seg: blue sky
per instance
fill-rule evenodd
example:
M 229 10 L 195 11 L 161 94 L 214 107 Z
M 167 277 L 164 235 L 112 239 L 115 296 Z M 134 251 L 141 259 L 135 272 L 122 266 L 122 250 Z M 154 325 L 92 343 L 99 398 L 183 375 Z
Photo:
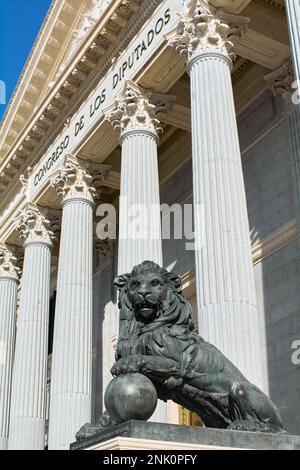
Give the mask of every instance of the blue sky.
M 45 17 L 52 0 L 0 0 L 0 80 L 5 82 L 6 88 L 6 105 L 2 103 L 2 96 L 0 93 L 0 120 L 1 120 L 19 77 Z M 4 90 L 1 83 L 0 91 Z

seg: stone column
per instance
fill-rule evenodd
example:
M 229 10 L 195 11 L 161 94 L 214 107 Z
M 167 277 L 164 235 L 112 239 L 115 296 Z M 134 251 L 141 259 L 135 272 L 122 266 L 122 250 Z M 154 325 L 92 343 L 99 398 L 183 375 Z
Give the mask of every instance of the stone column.
M 84 167 L 79 165 L 78 161 L 72 156 L 67 156 L 65 164 L 56 171 L 51 179 L 51 184 L 62 198 L 62 221 L 58 271 L 56 306 L 50 394 L 49 439 L 49 450 L 69 450 L 70 443 L 74 442 L 76 433 L 83 424 L 91 421 L 91 385 L 92 363 L 92 294 L 93 254 L 93 227 L 94 189 L 91 185 L 92 178 Z
M 16 265 L 16 258 L 4 243 L 0 243 L 0 385 L 0 450 L 6 450 L 8 442 L 9 419 L 13 360 L 15 341 L 16 318 L 17 298 L 19 279 L 19 269 Z
M 12 450 L 43 450 L 45 441 L 46 386 L 47 378 L 48 328 L 50 283 L 51 252 L 53 235 L 49 228 L 50 223 L 34 204 L 28 204 L 17 220 L 16 226 L 24 240 L 25 252 L 18 319 L 12 385 L 10 420 L 8 448 Z
M 156 94 L 149 90 L 145 90 L 139 87 L 135 83 L 128 81 L 123 90 L 116 99 L 112 106 L 106 111 L 106 118 L 120 134 L 120 141 L 122 148 L 119 223 L 118 273 L 123 274 L 131 271 L 134 266 L 146 260 L 150 260 L 162 265 L 162 252 L 158 164 L 157 147 L 159 140 L 160 123 L 157 117 L 158 112 L 167 111 L 173 98 Z M 153 421 L 166 422 L 166 405 L 160 402 L 152 418 Z M 132 224 L 135 217 L 139 225 Z
M 300 5 L 299 1 L 295 0 L 285 0 L 286 13 L 289 27 L 289 31 L 291 48 L 294 68 L 295 72 L 295 78 L 298 89 L 298 98 L 300 91 L 300 49 L 299 45 L 300 33 Z
M 228 357 L 257 385 L 261 385 L 261 363 L 259 343 L 259 332 L 246 200 L 231 77 L 232 60 L 234 56 L 232 39 L 246 30 L 248 20 L 234 15 L 228 15 L 210 6 L 204 1 L 188 2 L 186 13 L 182 15 L 178 27 L 168 35 L 169 44 L 186 57 L 191 86 L 191 104 L 192 126 L 194 203 L 196 278 L 198 306 L 199 332 L 210 342 L 217 346 Z

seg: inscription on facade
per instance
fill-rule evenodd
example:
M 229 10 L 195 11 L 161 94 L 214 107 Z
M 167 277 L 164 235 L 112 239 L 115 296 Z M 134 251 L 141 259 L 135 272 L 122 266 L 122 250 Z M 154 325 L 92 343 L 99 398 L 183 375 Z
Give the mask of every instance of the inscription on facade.
M 137 37 L 132 41 L 127 49 L 115 63 L 86 101 L 72 118 L 62 134 L 56 140 L 29 179 L 29 197 L 31 201 L 43 188 L 52 172 L 60 163 L 66 154 L 76 150 L 84 138 L 103 116 L 103 112 L 113 101 L 115 97 L 123 87 L 126 80 L 133 79 L 137 73 L 156 51 L 164 41 L 164 35 L 175 25 L 178 20 L 178 12 L 182 11 L 182 0 L 164 0 L 150 20 L 144 26 Z

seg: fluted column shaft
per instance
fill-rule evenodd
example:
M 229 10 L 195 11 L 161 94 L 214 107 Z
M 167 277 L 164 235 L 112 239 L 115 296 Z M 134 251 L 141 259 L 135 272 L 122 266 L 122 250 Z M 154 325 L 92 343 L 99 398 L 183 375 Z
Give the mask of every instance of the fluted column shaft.
M 63 210 L 61 232 L 58 272 L 56 305 L 50 393 L 49 438 L 49 450 L 69 450 L 70 444 L 75 441 L 75 435 L 83 424 L 91 421 L 91 387 L 92 365 L 92 266 L 93 244 L 93 202 L 92 191 L 87 184 L 89 177 L 85 171 L 72 161 L 66 163 L 67 173 L 64 166 L 53 178 L 53 184 L 56 188 L 60 187 L 63 198 L 62 206 Z
M 186 57 L 191 86 L 191 111 L 192 131 L 195 241 L 196 279 L 198 306 L 199 332 L 231 359 L 250 380 L 261 387 L 262 381 L 259 341 L 259 331 L 247 209 L 240 150 L 231 78 L 231 71 L 235 36 L 241 36 L 247 28 L 248 19 L 227 14 L 222 10 L 215 9 L 207 2 L 187 2 L 186 14 L 182 16 L 178 26 L 169 36 L 170 45 Z
M 294 196 L 296 211 L 296 218 L 299 229 L 300 227 L 300 136 L 299 132 L 300 126 L 300 105 L 298 105 L 291 109 L 291 111 L 287 118 L 289 128 L 290 158 L 291 170 L 293 181 Z M 300 236 L 298 236 L 298 243 L 300 243 Z
M 258 323 L 247 210 L 239 144 L 229 64 L 225 56 L 199 56 L 190 66 L 192 122 L 194 202 L 195 210 L 196 255 L 196 268 L 198 303 L 199 330 L 203 333 L 206 339 L 214 344 L 220 349 L 253 381 L 257 384 L 261 383 L 259 352 L 258 340 L 259 336 Z
M 136 130 L 123 135 L 122 142 L 121 183 L 120 198 L 119 235 L 118 274 L 130 272 L 134 266 L 148 259 L 162 266 L 162 250 L 160 216 L 159 178 L 158 173 L 157 146 L 157 136 L 153 133 Z M 134 217 L 133 207 L 136 206 L 141 233 L 129 233 L 130 225 L 130 216 Z
M 46 395 L 47 373 L 48 338 L 48 326 L 50 291 L 50 269 L 51 265 L 52 233 L 48 229 L 49 222 L 39 212 L 35 206 L 28 206 L 17 225 L 25 242 L 25 248 L 23 274 L 21 284 L 20 304 L 19 308 L 13 373 L 8 448 L 12 450 L 44 450 L 45 441 Z
M 1 263 L 0 270 L 0 385 L 0 450 L 6 450 L 8 443 L 9 419 L 11 391 L 11 383 L 15 340 L 16 318 L 17 296 L 19 283 L 16 269 L 11 260 L 13 258 L 4 246 L 3 253 L 0 246 L 0 253 L 3 254 L 3 258 L 8 255 L 11 268 L 6 271 Z

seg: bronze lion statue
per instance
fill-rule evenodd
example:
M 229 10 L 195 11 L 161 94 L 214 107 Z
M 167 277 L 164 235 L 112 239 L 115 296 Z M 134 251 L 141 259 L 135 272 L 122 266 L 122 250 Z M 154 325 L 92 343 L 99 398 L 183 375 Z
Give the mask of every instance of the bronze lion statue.
M 116 361 L 111 370 L 113 376 L 130 373 L 138 372 L 148 377 L 155 386 L 159 398 L 165 401 L 170 399 L 199 415 L 206 427 L 248 431 L 283 433 L 283 425 L 278 411 L 270 399 L 257 387 L 248 381 L 240 371 L 216 348 L 195 333 L 191 313 L 191 306 L 182 294 L 181 280 L 178 276 L 150 261 L 146 261 L 133 268 L 132 273 L 119 276 L 114 281 L 119 290 L 120 328 L 116 354 Z M 113 423 L 105 412 L 96 426 L 85 425 L 76 436 L 78 440 L 96 433 L 99 429 Z

